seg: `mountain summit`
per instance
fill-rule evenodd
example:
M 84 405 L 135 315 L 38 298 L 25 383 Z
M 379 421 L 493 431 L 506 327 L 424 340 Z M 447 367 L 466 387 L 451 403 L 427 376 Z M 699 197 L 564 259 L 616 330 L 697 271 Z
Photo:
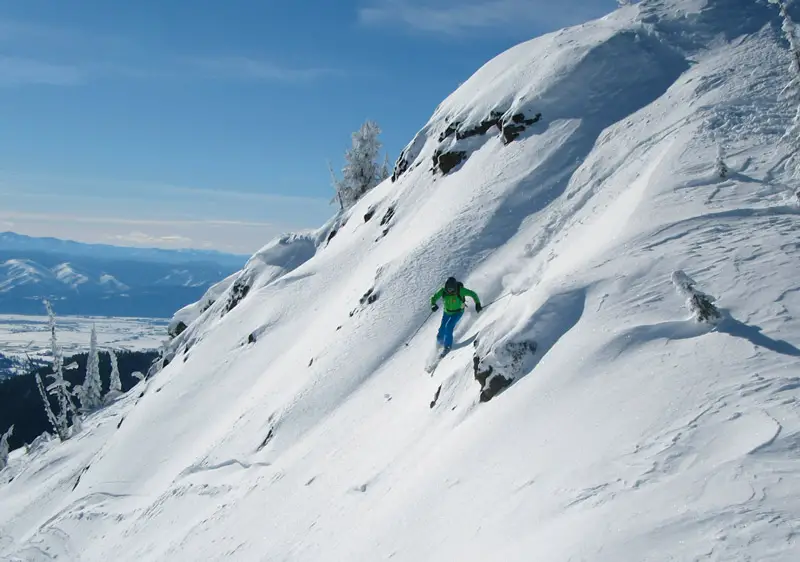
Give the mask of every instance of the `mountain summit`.
M 791 59 L 776 8 L 749 0 L 646 0 L 601 19 L 525 42 L 490 61 L 441 104 L 398 159 L 393 176 L 314 234 L 283 236 L 252 257 L 246 266 L 175 317 L 184 325 L 148 378 L 118 402 L 85 419 L 82 434 L 64 443 L 48 442 L 14 453 L 0 477 L 0 557 L 13 560 L 83 560 L 500 561 L 795 560 L 800 516 L 800 423 L 798 239 L 800 211 L 787 161 L 795 149 L 783 138 L 797 109 L 784 95 Z M 430 313 L 430 297 L 452 274 L 478 293 L 485 308 L 478 316 L 469 308 L 456 330 L 456 345 L 429 376 L 423 367 L 434 346 L 439 317 Z

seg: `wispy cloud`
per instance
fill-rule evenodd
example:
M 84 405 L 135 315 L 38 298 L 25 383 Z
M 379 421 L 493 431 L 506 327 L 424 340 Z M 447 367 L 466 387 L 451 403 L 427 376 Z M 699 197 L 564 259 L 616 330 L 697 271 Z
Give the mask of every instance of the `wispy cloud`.
M 28 84 L 53 85 L 74 85 L 81 82 L 83 74 L 80 68 L 70 65 L 52 64 L 31 59 L 0 55 L 0 86 L 18 86 Z
M 75 177 L 37 173 L 0 172 L 0 201 L 3 197 L 19 199 L 25 198 L 58 197 L 63 193 L 86 200 L 93 199 L 108 201 L 119 199 L 133 198 L 145 200 L 159 200 L 163 202 L 168 199 L 180 198 L 182 205 L 198 201 L 210 201 L 215 204 L 223 202 L 272 206 L 278 205 L 317 206 L 330 207 L 330 198 L 298 195 L 288 195 L 263 191 L 244 191 L 229 187 L 216 189 L 172 184 L 159 182 L 148 182 L 92 177 Z
M 62 47 L 74 47 L 78 44 L 87 41 L 87 36 L 72 30 L 33 23 L 7 19 L 0 19 L 0 43 L 16 45 L 24 44 L 33 45 L 46 45 Z
M 0 225 L 19 233 L 34 236 L 50 236 L 92 243 L 106 243 L 125 246 L 169 248 L 209 248 L 241 254 L 251 254 L 272 238 L 288 230 L 285 225 L 269 222 L 225 220 L 182 220 L 134 219 L 109 216 L 103 217 L 64 213 L 33 213 L 0 211 Z M 4 220 L 10 217 L 14 222 Z
M 563 0 L 557 4 L 546 0 L 464 0 L 458 3 L 448 0 L 374 0 L 371 4 L 359 10 L 359 20 L 362 24 L 371 26 L 400 25 L 422 32 L 435 33 L 451 36 L 457 36 L 476 31 L 503 28 L 516 32 L 528 29 L 531 34 L 541 31 L 542 27 L 553 28 L 581 22 L 609 11 L 614 3 L 607 0 Z
M 131 244 L 139 246 L 170 246 L 185 247 L 190 246 L 193 242 L 191 238 L 185 236 L 175 235 L 155 236 L 138 231 L 134 231 L 127 234 L 120 234 L 109 237 L 118 243 L 127 244 Z
M 184 59 L 186 64 L 211 78 L 290 83 L 303 82 L 340 74 L 340 71 L 334 69 L 313 67 L 309 68 L 284 66 L 271 61 L 239 56 L 221 56 L 219 57 L 192 57 Z
M 211 227 L 228 226 L 257 227 L 275 227 L 276 223 L 268 222 L 229 220 L 173 219 L 134 219 L 109 216 L 105 217 L 57 213 L 0 212 L 0 219 L 48 221 L 54 222 L 65 221 L 92 224 L 118 224 L 132 226 L 205 226 Z M 6 224 L 15 224 L 11 221 Z
M 267 56 L 262 58 L 249 56 L 211 54 L 200 56 L 171 53 L 126 37 L 110 36 L 99 33 L 0 18 L 0 54 L 0 76 L 0 86 L 16 86 L 29 84 L 71 85 L 105 79 L 150 80 L 191 80 L 240 81 L 297 84 L 342 74 L 340 70 L 323 67 L 287 64 Z

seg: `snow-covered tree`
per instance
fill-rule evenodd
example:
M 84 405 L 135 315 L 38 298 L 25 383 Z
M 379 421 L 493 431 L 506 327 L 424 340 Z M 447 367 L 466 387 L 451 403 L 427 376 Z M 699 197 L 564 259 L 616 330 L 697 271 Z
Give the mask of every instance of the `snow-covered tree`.
M 13 424 L 0 438 L 0 471 L 7 466 L 9 451 L 8 440 L 12 434 L 14 429 Z
M 797 30 L 788 10 L 791 0 L 769 0 L 769 2 L 776 5 L 783 19 L 782 30 L 789 45 L 790 63 L 789 68 L 790 80 L 781 95 L 796 106 L 795 115 L 791 124 L 784 135 L 784 140 L 790 143 L 791 155 L 787 163 L 787 167 L 793 175 L 800 175 L 800 50 L 800 40 L 797 35 Z
M 45 406 L 48 411 L 48 416 L 62 442 L 70 437 L 70 417 L 72 422 L 72 434 L 79 432 L 81 427 L 81 420 L 74 403 L 69 388 L 71 384 L 63 377 L 63 355 L 60 347 L 57 342 L 55 314 L 49 301 L 45 301 L 45 306 L 48 312 L 49 326 L 51 337 L 52 369 L 53 373 L 47 376 L 54 380 L 45 388 L 49 394 L 56 397 L 59 407 L 57 416 L 50 410 L 49 401 L 45 399 Z M 39 378 L 40 392 L 44 392 Z
M 715 171 L 718 177 L 722 179 L 726 178 L 729 172 L 729 168 L 725 162 L 725 157 L 724 150 L 721 144 L 717 144 L 717 153 L 715 165 Z
M 342 178 L 338 179 L 331 168 L 332 182 L 336 193 L 336 197 L 341 209 L 348 209 L 366 193 L 390 175 L 388 155 L 383 165 L 378 163 L 378 157 L 382 145 L 378 137 L 381 131 L 380 127 L 374 121 L 366 121 L 357 132 L 352 133 L 352 146 L 345 154 L 346 163 L 342 170 Z
M 106 401 L 113 399 L 120 395 L 122 390 L 122 384 L 120 378 L 118 363 L 118 358 L 113 350 L 108 350 L 111 366 L 111 372 L 110 377 L 109 390 L 105 398 Z
M 389 160 L 388 154 L 385 154 L 383 163 L 380 170 L 379 175 L 379 182 L 382 181 L 390 176 L 392 172 L 392 167 Z
M 721 319 L 721 315 L 717 308 L 712 304 L 715 298 L 702 292 L 695 287 L 696 282 L 683 271 L 675 271 L 672 275 L 672 281 L 679 293 L 687 299 L 687 306 L 696 320 L 700 322 L 715 323 Z
M 99 407 L 102 403 L 102 384 L 99 365 L 99 355 L 97 347 L 97 336 L 94 324 L 91 330 L 89 351 L 87 359 L 87 363 L 85 379 L 83 385 L 76 387 L 75 392 L 79 399 L 81 404 L 81 409 L 85 412 L 93 410 Z
M 767 0 L 772 4 L 777 6 L 783 19 L 782 26 L 782 30 L 789 44 L 791 57 L 790 70 L 792 76 L 792 80 L 790 84 L 796 86 L 800 85 L 800 41 L 797 36 L 796 27 L 790 15 L 788 10 L 791 0 Z

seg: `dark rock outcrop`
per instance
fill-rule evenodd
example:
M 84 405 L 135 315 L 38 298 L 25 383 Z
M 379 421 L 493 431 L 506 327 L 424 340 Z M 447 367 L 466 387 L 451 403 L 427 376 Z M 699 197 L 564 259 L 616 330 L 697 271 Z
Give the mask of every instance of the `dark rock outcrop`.
M 234 283 L 230 290 L 230 293 L 223 314 L 230 312 L 234 308 L 247 296 L 251 288 L 249 279 L 239 278 Z
M 441 391 L 442 387 L 441 383 L 435 393 L 433 400 L 429 403 L 429 408 L 433 409 L 436 404 L 439 398 Z
M 370 287 L 364 295 L 359 299 L 359 303 L 360 307 L 352 310 L 349 314 L 350 317 L 352 317 L 362 309 L 371 304 L 377 301 L 380 293 L 376 292 L 374 287 Z
M 387 211 L 382 218 L 380 224 L 384 228 L 382 232 L 382 237 L 387 235 L 391 227 L 390 223 L 393 218 L 395 214 L 395 206 L 393 205 L 387 209 Z
M 502 348 L 500 354 L 509 360 L 507 364 L 497 365 L 497 368 L 476 352 L 473 357 L 473 367 L 475 380 L 481 385 L 480 402 L 487 402 L 508 387 L 522 374 L 522 370 L 527 358 L 536 352 L 537 344 L 533 341 L 523 341 L 515 342 L 511 341 L 505 344 Z M 492 362 L 497 363 L 496 356 Z
M 367 304 L 371 304 L 375 302 L 378 298 L 378 294 L 374 290 L 374 288 L 370 288 L 360 299 L 359 301 L 361 305 Z
M 394 216 L 395 212 L 395 206 L 393 205 L 389 207 L 381 220 L 380 225 L 382 226 L 386 226 L 391 220 Z
M 522 132 L 524 132 L 527 127 L 536 123 L 541 119 L 541 113 L 537 113 L 534 117 L 529 119 L 525 117 L 523 113 L 516 113 L 511 118 L 511 122 L 506 122 L 502 123 L 501 127 L 504 144 L 508 144 L 519 137 Z
M 460 151 L 442 152 L 437 150 L 432 157 L 434 169 L 438 169 L 443 175 L 448 173 L 464 161 L 467 157 L 467 153 L 464 151 Z
M 334 229 L 331 230 L 326 240 L 326 245 L 335 237 L 338 232 L 338 230 L 334 228 Z
M 397 160 L 394 167 L 393 173 L 391 177 L 391 181 L 394 182 L 407 171 L 409 167 L 409 163 L 407 157 L 405 149 L 400 155 Z
M 180 321 L 175 325 L 170 327 L 168 331 L 168 335 L 172 338 L 178 337 L 181 334 L 186 330 L 188 326 L 182 321 Z

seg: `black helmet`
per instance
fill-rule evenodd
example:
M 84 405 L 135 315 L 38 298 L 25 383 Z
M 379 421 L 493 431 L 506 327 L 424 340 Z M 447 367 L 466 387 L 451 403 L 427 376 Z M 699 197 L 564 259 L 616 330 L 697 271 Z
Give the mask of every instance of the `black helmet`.
M 449 277 L 445 283 L 445 292 L 452 294 L 456 292 L 458 288 L 458 281 L 453 277 Z

